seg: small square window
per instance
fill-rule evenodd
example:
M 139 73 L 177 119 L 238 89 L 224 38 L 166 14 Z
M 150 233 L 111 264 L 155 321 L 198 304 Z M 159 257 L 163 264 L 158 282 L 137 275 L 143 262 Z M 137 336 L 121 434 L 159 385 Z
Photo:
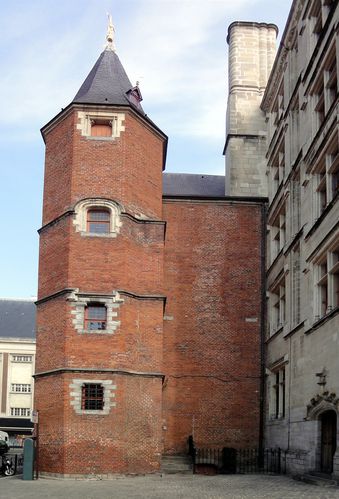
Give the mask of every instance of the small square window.
M 112 121 L 110 120 L 98 119 L 95 119 L 91 120 L 91 136 L 94 137 L 112 137 Z
M 107 310 L 105 306 L 100 304 L 91 304 L 86 307 L 85 312 L 85 330 L 105 330 L 107 322 Z
M 89 384 L 84 384 L 82 387 L 82 397 L 81 408 L 84 410 L 103 410 L 104 406 L 104 390 L 102 384 L 97 384 L 91 383 Z

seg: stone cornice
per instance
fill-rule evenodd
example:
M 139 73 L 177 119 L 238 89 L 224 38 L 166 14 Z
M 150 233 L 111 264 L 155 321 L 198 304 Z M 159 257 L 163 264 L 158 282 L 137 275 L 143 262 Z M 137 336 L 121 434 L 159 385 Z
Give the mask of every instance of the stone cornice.
M 294 0 L 289 15 L 286 25 L 270 75 L 262 101 L 261 108 L 266 112 L 268 112 L 270 106 L 278 90 L 285 67 L 288 53 L 292 48 L 297 35 L 297 26 L 304 6 L 305 0 Z
M 141 372 L 123 369 L 103 368 L 100 367 L 96 368 L 68 367 L 62 367 L 53 369 L 36 373 L 32 376 L 36 379 L 37 378 L 53 375 L 59 374 L 76 373 L 80 373 L 91 374 L 95 373 L 106 374 L 104 373 L 111 374 L 124 375 L 142 377 L 149 377 L 164 378 L 164 375 L 162 373 L 154 372 Z

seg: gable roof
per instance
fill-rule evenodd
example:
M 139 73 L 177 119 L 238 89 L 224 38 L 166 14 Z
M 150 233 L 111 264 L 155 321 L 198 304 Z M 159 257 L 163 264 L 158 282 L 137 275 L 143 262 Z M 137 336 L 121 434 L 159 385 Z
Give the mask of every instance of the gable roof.
M 36 307 L 33 299 L 8 299 L 0 298 L 0 337 L 4 338 L 27 339 L 35 339 L 35 329 Z
M 106 48 L 101 54 L 77 93 L 72 102 L 74 103 L 91 104 L 129 105 L 137 108 L 140 112 L 144 113 L 140 104 L 130 100 L 129 93 L 134 89 L 115 51 Z
M 172 173 L 163 173 L 163 196 L 191 196 L 214 197 L 225 197 L 225 177 L 216 175 L 194 174 Z

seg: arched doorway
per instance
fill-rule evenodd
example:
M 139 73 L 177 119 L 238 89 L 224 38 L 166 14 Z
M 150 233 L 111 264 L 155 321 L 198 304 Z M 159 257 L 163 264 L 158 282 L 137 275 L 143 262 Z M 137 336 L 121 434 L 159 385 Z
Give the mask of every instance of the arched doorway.
M 333 460 L 334 454 L 336 450 L 337 440 L 337 413 L 333 410 L 327 410 L 320 415 L 321 427 L 321 471 L 324 473 L 331 474 L 333 471 Z

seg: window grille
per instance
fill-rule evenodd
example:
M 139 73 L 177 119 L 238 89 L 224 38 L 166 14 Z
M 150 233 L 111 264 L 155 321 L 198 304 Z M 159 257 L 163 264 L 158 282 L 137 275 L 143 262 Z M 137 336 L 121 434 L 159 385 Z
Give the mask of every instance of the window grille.
M 104 390 L 102 384 L 96 384 L 92 383 L 90 384 L 84 384 L 82 387 L 82 401 L 81 408 L 84 410 L 103 410 L 104 404 Z

